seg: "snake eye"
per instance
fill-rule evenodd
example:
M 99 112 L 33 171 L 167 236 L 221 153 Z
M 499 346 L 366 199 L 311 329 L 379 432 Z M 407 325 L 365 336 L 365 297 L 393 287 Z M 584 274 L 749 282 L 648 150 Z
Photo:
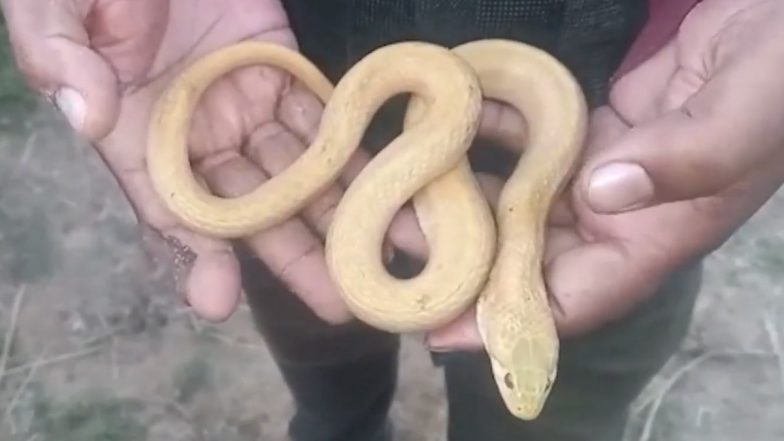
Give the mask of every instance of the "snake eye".
M 511 373 L 506 373 L 503 379 L 505 384 L 509 389 L 513 389 L 514 387 L 514 383 L 512 378 Z

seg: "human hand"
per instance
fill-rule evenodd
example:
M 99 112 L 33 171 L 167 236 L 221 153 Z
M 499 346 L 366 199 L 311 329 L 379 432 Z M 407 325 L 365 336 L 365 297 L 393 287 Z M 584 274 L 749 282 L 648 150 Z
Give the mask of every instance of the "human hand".
M 784 70 L 784 54 L 780 42 L 784 35 L 784 3 L 773 0 L 705 0 L 690 13 L 677 35 L 662 51 L 614 84 L 610 105 L 598 109 L 592 114 L 585 162 L 565 200 L 556 206 L 551 217 L 545 271 L 559 332 L 566 337 L 587 333 L 625 315 L 656 292 L 669 273 L 717 248 L 771 197 L 784 181 L 784 81 L 778 73 Z M 472 311 L 450 325 L 431 334 L 428 343 L 437 350 L 475 349 L 481 346 Z M 494 124 L 509 132 L 512 119 L 507 113 L 503 123 Z
M 149 244 L 167 243 L 172 249 L 183 292 L 196 313 L 210 320 L 226 319 L 235 308 L 240 293 L 239 265 L 229 243 L 199 235 L 183 226 L 165 207 L 153 190 L 145 165 L 147 126 L 152 105 L 175 74 L 192 61 L 210 51 L 244 39 L 272 41 L 295 49 L 295 39 L 279 0 L 228 0 L 217 2 L 197 2 L 193 0 L 77 0 L 53 2 L 46 0 L 1 0 L 18 65 L 32 87 L 49 98 L 65 114 L 75 130 L 91 142 L 112 171 L 145 229 L 156 233 Z M 271 68 L 255 67 L 234 71 L 209 87 L 194 115 L 190 152 L 198 173 L 217 194 L 232 196 L 248 192 L 292 162 L 310 140 L 321 114 L 321 104 L 287 75 Z M 350 316 L 328 277 L 321 242 L 333 208 L 341 196 L 341 185 L 334 185 L 298 217 L 246 240 L 252 251 L 323 319 L 330 322 L 345 322 Z M 346 179 L 356 173 L 366 159 L 359 153 L 349 168 Z

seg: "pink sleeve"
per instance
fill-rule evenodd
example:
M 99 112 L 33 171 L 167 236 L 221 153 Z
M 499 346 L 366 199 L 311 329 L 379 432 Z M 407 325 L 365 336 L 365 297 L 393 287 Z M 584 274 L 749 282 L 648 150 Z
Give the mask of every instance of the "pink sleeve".
M 646 60 L 667 43 L 670 38 L 674 35 L 683 19 L 688 13 L 700 0 L 649 0 L 649 19 L 639 35 L 616 73 L 616 77 L 624 74 Z

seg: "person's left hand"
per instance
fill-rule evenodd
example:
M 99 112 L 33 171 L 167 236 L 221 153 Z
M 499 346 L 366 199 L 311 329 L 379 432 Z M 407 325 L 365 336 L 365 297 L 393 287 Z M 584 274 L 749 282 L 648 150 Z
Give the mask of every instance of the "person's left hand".
M 784 180 L 784 47 L 784 2 L 776 0 L 705 0 L 692 10 L 677 35 L 663 50 L 614 84 L 609 105 L 595 110 L 591 117 L 586 159 L 568 196 L 571 216 L 553 215 L 548 240 L 545 273 L 560 334 L 565 337 L 589 333 L 626 314 L 654 294 L 671 272 L 719 247 L 775 193 Z M 428 344 L 437 351 L 481 348 L 472 311 L 454 323 L 429 335 Z M 508 113 L 496 127 L 510 131 Z

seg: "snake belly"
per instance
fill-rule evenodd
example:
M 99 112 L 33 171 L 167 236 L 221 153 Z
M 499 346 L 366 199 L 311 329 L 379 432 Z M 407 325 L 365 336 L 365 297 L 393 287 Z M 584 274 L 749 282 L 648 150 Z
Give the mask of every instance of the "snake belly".
M 326 239 L 326 257 L 334 283 L 354 316 L 377 328 L 393 332 L 425 331 L 447 324 L 477 302 L 477 321 L 498 388 L 510 413 L 525 420 L 539 416 L 555 376 L 559 343 L 542 275 L 545 224 L 550 205 L 571 175 L 584 137 L 586 107 L 579 87 L 567 69 L 546 53 L 522 43 L 503 40 L 479 40 L 450 50 L 427 42 L 402 42 L 380 47 L 360 60 L 333 86 L 315 66 L 297 52 L 273 43 L 246 41 L 207 54 L 176 77 L 155 104 L 149 128 L 147 162 L 154 189 L 182 224 L 195 231 L 218 238 L 242 238 L 290 219 L 338 178 L 380 106 L 395 95 L 408 92 L 412 96 L 403 132 L 370 161 L 349 186 L 338 205 Z M 193 112 L 203 91 L 215 80 L 234 69 L 259 63 L 283 69 L 309 87 L 325 104 L 317 135 L 305 152 L 286 169 L 249 193 L 233 198 L 219 198 L 194 177 L 190 164 L 187 141 Z M 506 102 L 521 111 L 528 124 L 525 154 L 503 189 L 495 219 L 465 156 L 477 132 L 483 96 Z M 411 198 L 430 251 L 425 267 L 415 278 L 401 280 L 391 276 L 383 265 L 382 244 L 394 214 Z

